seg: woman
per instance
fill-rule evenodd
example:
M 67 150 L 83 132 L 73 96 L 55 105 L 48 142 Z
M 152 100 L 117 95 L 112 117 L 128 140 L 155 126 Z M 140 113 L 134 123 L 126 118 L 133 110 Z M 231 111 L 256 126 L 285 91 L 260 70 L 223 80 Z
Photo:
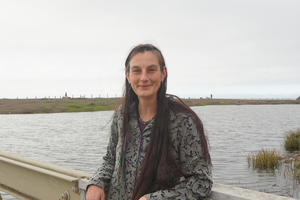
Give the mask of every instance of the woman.
M 115 111 L 111 127 L 111 134 L 106 154 L 103 158 L 103 163 L 89 182 L 86 198 L 88 200 L 149 200 L 176 199 L 185 200 L 203 199 L 209 195 L 212 187 L 211 168 L 211 162 L 206 140 L 201 122 L 197 115 L 177 97 L 166 94 L 167 84 L 167 71 L 164 59 L 159 49 L 149 44 L 141 44 L 132 49 L 125 62 L 125 72 L 126 78 L 125 83 L 124 100 L 121 106 Z

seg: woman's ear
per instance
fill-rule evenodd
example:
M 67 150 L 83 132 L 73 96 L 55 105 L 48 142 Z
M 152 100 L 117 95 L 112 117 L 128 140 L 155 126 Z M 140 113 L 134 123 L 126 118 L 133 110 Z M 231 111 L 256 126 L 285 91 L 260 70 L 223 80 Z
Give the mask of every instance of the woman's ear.
M 127 80 L 129 83 L 130 84 L 129 72 L 125 71 L 125 75 Z
M 165 65 L 163 68 L 162 74 L 162 78 L 161 81 L 163 82 L 167 74 L 167 69 Z

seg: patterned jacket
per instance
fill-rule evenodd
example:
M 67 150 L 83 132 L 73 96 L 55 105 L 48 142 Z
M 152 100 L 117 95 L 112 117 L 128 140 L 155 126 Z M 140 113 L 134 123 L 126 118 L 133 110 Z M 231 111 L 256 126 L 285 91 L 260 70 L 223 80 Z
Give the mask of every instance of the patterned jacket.
M 174 188 L 163 190 L 159 190 L 155 192 L 145 195 L 147 200 L 190 200 L 203 199 L 210 194 L 212 185 L 211 168 L 203 159 L 200 138 L 195 125 L 192 119 L 189 115 L 183 113 L 171 114 L 169 127 L 171 134 L 172 149 L 176 160 L 187 175 L 187 178 L 179 177 L 177 183 Z M 88 185 L 97 185 L 105 190 L 106 200 L 131 200 L 132 195 L 136 178 L 139 173 L 140 167 L 145 154 L 145 150 L 150 140 L 151 129 L 154 122 L 152 121 L 147 125 L 142 133 L 141 132 L 138 123 L 138 115 L 134 112 L 130 114 L 129 129 L 128 133 L 132 136 L 127 139 L 127 143 L 126 154 L 126 166 L 125 171 L 126 181 L 123 185 L 120 191 L 120 184 L 118 176 L 120 165 L 121 148 L 122 148 L 120 132 L 122 124 L 121 108 L 119 108 L 114 114 L 111 127 L 111 133 L 106 154 L 103 158 L 103 163 L 90 180 Z

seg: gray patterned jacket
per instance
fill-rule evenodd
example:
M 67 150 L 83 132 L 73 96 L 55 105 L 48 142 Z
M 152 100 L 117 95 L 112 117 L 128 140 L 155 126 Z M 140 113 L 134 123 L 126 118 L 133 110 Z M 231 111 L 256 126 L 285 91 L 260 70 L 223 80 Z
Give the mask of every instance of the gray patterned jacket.
M 195 125 L 191 117 L 183 113 L 171 114 L 169 129 L 170 127 L 172 146 L 176 161 L 181 165 L 185 173 L 189 175 L 188 178 L 178 178 L 178 184 L 173 188 L 165 190 L 159 190 L 153 193 L 147 194 L 145 196 L 147 200 L 163 200 L 167 199 L 178 200 L 191 200 L 202 199 L 210 195 L 212 185 L 211 166 L 207 165 L 203 158 L 202 153 L 200 138 Z M 135 181 L 143 159 L 146 147 L 150 140 L 151 127 L 153 126 L 153 121 L 149 123 L 141 134 L 138 123 L 137 114 L 131 112 L 129 124 L 129 133 L 133 135 L 127 141 L 127 145 L 125 162 L 126 166 L 125 170 L 126 182 L 124 183 L 120 195 L 120 184 L 118 176 L 119 167 L 120 167 L 121 142 L 120 132 L 122 124 L 122 116 L 119 108 L 114 115 L 111 127 L 111 133 L 106 155 L 103 158 L 102 166 L 98 169 L 90 180 L 88 185 L 97 185 L 105 190 L 106 200 L 130 200 L 133 192 Z M 143 136 L 143 146 L 140 155 L 140 159 L 138 159 L 139 155 L 140 142 Z

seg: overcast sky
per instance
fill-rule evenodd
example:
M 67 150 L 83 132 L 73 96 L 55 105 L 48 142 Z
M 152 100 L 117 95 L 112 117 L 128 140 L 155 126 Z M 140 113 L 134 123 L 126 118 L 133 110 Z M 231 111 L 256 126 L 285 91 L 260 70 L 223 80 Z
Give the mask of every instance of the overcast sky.
M 193 0 L 156 0 L 147 1 L 137 0 L 128 1 L 72 0 L 19 0 L 0 0 L 0 98 L 62 97 L 66 91 L 70 97 L 82 95 L 92 97 L 121 96 L 124 82 L 124 63 L 127 55 L 132 47 L 141 43 L 151 43 L 158 46 L 164 54 L 168 71 L 168 92 L 183 97 L 206 97 L 212 94 L 217 98 L 297 98 L 300 94 L 300 1 L 296 0 Z

